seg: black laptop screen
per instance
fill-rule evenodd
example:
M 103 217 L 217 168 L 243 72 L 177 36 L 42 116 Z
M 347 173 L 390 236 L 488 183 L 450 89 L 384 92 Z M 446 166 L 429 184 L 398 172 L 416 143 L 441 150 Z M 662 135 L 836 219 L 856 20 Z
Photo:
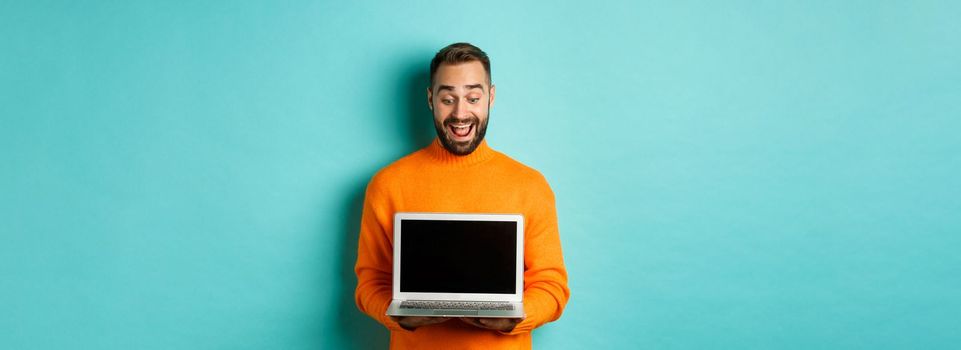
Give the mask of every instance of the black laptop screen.
M 400 292 L 435 293 L 468 293 L 513 294 L 515 290 L 517 243 L 517 222 L 474 221 L 407 220 L 401 219 L 401 235 Z

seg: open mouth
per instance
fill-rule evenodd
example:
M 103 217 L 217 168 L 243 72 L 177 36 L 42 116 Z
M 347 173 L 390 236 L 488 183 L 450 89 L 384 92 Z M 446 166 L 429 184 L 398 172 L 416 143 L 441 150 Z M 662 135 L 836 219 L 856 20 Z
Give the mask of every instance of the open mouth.
M 472 123 L 452 124 L 448 124 L 447 128 L 454 141 L 467 141 L 471 139 L 473 135 L 475 127 L 475 124 L 471 122 Z

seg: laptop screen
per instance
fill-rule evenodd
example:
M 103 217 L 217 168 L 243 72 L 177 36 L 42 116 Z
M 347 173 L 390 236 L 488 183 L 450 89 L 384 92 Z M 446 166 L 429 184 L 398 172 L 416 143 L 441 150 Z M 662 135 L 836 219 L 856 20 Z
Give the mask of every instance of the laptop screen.
M 401 222 L 402 237 L 401 241 L 400 284 L 400 292 L 429 293 L 465 293 L 514 294 L 516 289 L 517 222 L 483 221 L 410 220 L 404 218 Z

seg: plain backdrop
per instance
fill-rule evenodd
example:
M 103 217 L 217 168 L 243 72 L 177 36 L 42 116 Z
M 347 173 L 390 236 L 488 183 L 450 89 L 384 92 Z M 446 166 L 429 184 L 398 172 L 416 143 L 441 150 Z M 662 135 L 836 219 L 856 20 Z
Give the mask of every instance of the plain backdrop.
M 489 145 L 541 171 L 553 186 L 572 296 L 562 319 L 534 331 L 536 348 L 781 349 L 949 349 L 961 342 L 961 74 L 961 3 L 954 1 L 579 1 L 575 2 L 287 1 L 1 1 L 0 6 L 0 347 L 11 349 L 363 349 L 387 346 L 387 331 L 355 309 L 353 297 L 357 234 L 364 187 L 376 170 L 428 144 L 434 135 L 424 95 L 430 58 L 439 48 L 459 40 L 474 43 L 489 53 L 498 94 L 488 132 Z

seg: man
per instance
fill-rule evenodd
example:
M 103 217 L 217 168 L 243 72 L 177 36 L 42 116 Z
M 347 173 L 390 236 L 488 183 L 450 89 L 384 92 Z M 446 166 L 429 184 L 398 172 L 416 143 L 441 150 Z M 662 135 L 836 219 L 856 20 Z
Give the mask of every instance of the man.
M 540 173 L 489 147 L 484 139 L 496 90 L 491 81 L 489 58 L 481 49 L 466 43 L 456 43 L 441 49 L 432 60 L 430 68 L 430 85 L 427 89 L 427 105 L 432 111 L 438 137 L 428 146 L 396 161 L 375 174 L 367 186 L 361 224 L 357 262 L 355 267 L 358 283 L 355 296 L 358 308 L 391 330 L 391 348 L 404 349 L 475 349 L 531 348 L 531 330 L 559 318 L 569 297 L 566 269 L 563 264 L 553 192 Z M 524 319 L 405 317 L 386 317 L 385 312 L 392 299 L 392 273 L 393 215 L 397 212 L 521 213 L 525 219 Z

